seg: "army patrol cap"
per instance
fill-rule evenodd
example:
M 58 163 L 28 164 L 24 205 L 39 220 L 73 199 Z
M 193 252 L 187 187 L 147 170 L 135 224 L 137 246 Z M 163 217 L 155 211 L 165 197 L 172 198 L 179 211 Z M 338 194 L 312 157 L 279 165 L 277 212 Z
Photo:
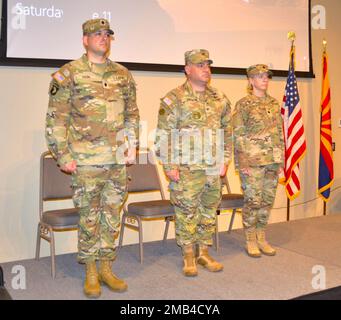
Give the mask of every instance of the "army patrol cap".
M 83 34 L 89 34 L 97 32 L 97 31 L 106 30 L 112 35 L 114 34 L 114 31 L 110 29 L 110 25 L 107 19 L 92 19 L 87 21 L 82 24 Z
M 271 78 L 273 74 L 272 71 L 270 71 L 267 65 L 263 64 L 255 64 L 257 65 L 253 65 L 247 68 L 247 76 L 248 78 L 252 77 L 265 73 L 267 73 L 270 78 Z
M 205 62 L 207 62 L 210 64 L 214 63 L 213 62 L 210 58 L 209 60 L 209 53 L 207 50 L 203 49 L 195 49 L 185 52 L 185 63 L 186 65 L 190 63 L 193 64 L 197 64 Z

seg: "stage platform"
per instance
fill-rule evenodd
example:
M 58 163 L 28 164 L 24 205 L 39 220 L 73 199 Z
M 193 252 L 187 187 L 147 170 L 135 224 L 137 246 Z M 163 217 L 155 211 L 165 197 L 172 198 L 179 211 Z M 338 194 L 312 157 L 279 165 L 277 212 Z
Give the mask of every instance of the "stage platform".
M 268 239 L 277 249 L 277 255 L 273 257 L 263 256 L 257 259 L 248 257 L 244 250 L 244 239 L 242 229 L 234 230 L 230 235 L 225 232 L 220 234 L 220 251 L 211 250 L 213 256 L 224 264 L 223 272 L 211 273 L 200 267 L 198 277 L 187 278 L 182 275 L 182 266 L 181 253 L 174 240 L 168 240 L 164 246 L 161 241 L 145 243 L 144 263 L 140 265 L 138 257 L 138 245 L 124 246 L 112 268 L 116 274 L 127 281 L 129 288 L 126 293 L 114 293 L 103 287 L 101 299 L 124 300 L 150 299 L 179 300 L 203 299 L 209 300 L 250 299 L 289 299 L 317 292 L 313 285 L 320 282 L 313 277 L 324 275 L 320 271 L 325 272 L 326 289 L 341 286 L 341 213 L 326 216 L 273 224 L 268 227 Z M 43 258 L 39 261 L 27 260 L 1 264 L 4 270 L 5 286 L 13 299 L 86 299 L 82 292 L 84 266 L 76 263 L 76 254 L 57 255 L 57 277 L 53 280 L 50 275 L 50 257 Z M 26 272 L 26 289 L 15 289 L 12 285 L 13 276 L 12 268 L 19 265 L 24 267 Z

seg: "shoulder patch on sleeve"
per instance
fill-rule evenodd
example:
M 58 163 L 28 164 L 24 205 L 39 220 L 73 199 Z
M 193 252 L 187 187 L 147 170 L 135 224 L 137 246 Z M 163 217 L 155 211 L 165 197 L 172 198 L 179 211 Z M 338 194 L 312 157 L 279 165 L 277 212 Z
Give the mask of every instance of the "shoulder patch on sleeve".
M 63 69 L 62 73 L 66 76 L 64 77 L 69 77 L 70 76 L 70 72 L 69 69 L 65 69 L 67 68 Z
M 167 105 L 170 106 L 173 102 L 170 98 L 166 97 L 161 100 Z
M 65 80 L 65 76 L 59 71 L 55 72 L 57 73 L 54 73 L 52 77 L 59 83 L 61 83 Z
M 64 82 L 65 82 L 70 78 L 71 72 L 68 67 L 69 66 L 63 66 L 63 67 L 54 73 L 52 74 L 52 78 L 60 84 L 64 84 Z
M 49 91 L 50 95 L 55 96 L 59 90 L 60 88 L 59 84 L 57 82 L 53 81 L 52 82 L 50 86 L 50 90 Z

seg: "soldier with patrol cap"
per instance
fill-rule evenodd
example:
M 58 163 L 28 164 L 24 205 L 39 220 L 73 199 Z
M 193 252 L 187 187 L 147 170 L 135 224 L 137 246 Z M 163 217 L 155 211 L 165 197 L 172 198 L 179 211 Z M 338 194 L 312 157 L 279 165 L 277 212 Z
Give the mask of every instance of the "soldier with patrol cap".
M 248 84 L 248 95 L 237 102 L 233 114 L 233 136 L 235 160 L 236 167 L 239 172 L 244 193 L 243 222 L 246 240 L 246 250 L 248 255 L 252 257 L 260 257 L 261 253 L 271 256 L 276 255 L 276 250 L 265 240 L 265 231 L 276 194 L 279 173 L 284 164 L 284 146 L 282 122 L 279 103 L 267 93 L 269 78 L 273 75 L 266 64 L 251 65 L 247 70 Z
M 86 52 L 80 59 L 68 63 L 52 75 L 49 93 L 49 103 L 46 119 L 46 138 L 49 149 L 64 172 L 72 173 L 75 206 L 79 209 L 80 218 L 78 232 L 78 262 L 86 264 L 86 275 L 83 292 L 90 297 L 98 297 L 101 293 L 100 283 L 104 283 L 113 291 L 123 291 L 127 289 L 127 284 L 112 273 L 112 263 L 116 256 L 115 240 L 118 236 L 120 223 L 120 210 L 126 198 L 126 164 L 134 161 L 138 142 L 139 114 L 136 102 L 136 92 L 135 83 L 130 72 L 124 67 L 108 59 L 113 32 L 106 19 L 92 19 L 83 23 L 83 42 Z M 96 264 L 99 259 L 99 272 Z
M 185 276 L 197 276 L 197 263 L 210 271 L 214 272 L 223 270 L 223 265 L 212 258 L 208 252 L 208 246 L 212 245 L 212 236 L 216 227 L 216 211 L 221 199 L 221 181 L 220 176 L 225 176 L 231 157 L 232 135 L 230 104 L 229 100 L 222 92 L 210 86 L 211 74 L 210 66 L 213 62 L 209 58 L 209 51 L 202 49 L 198 49 L 185 52 L 185 69 L 187 80 L 184 84 L 167 93 L 161 100 L 158 118 L 157 135 L 155 144 L 157 155 L 163 165 L 166 174 L 170 181 L 169 185 L 171 201 L 175 208 L 176 216 L 175 224 L 177 244 L 182 248 L 184 265 L 183 272 Z M 195 245 L 198 250 L 195 254 Z

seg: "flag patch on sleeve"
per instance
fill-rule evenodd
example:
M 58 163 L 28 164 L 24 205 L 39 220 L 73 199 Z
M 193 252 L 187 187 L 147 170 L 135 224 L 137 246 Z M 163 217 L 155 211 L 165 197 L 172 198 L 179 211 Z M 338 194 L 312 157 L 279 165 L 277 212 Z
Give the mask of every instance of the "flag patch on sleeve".
M 60 72 L 56 72 L 53 76 L 54 79 L 60 83 L 62 83 L 65 79 L 65 78 Z
M 172 100 L 167 97 L 163 99 L 163 102 L 169 106 L 172 104 Z

